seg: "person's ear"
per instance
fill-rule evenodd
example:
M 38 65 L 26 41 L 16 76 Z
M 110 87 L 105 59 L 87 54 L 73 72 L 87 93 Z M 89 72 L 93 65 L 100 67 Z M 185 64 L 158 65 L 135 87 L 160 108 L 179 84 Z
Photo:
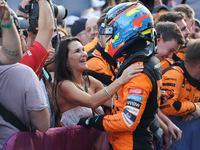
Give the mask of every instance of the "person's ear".
M 162 35 L 158 34 L 157 36 L 157 40 L 158 42 L 162 40 L 163 40 L 163 39 Z
M 192 19 L 192 26 L 193 28 L 195 24 L 195 20 L 193 19 Z

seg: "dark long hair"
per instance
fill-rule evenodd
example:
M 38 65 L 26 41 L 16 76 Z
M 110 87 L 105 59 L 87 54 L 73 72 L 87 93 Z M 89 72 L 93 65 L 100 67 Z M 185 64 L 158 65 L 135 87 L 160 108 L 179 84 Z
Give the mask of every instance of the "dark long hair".
M 55 69 L 54 76 L 53 93 L 53 102 L 55 110 L 55 112 L 59 113 L 59 109 L 56 98 L 57 94 L 56 92 L 58 87 L 58 84 L 61 82 L 60 86 L 64 80 L 69 80 L 73 82 L 74 78 L 74 74 L 70 66 L 67 66 L 68 57 L 69 53 L 69 49 L 68 47 L 70 42 L 77 41 L 79 41 L 81 43 L 79 39 L 74 37 L 69 37 L 62 40 L 61 41 L 59 47 L 59 49 L 55 58 Z M 90 82 L 87 74 L 85 70 L 83 74 L 84 76 L 85 74 L 87 79 L 88 79 L 90 85 Z

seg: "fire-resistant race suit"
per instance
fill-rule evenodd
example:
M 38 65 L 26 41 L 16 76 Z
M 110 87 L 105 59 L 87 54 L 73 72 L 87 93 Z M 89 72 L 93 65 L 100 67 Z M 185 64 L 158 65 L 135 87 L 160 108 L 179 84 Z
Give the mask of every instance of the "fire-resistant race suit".
M 112 83 L 115 77 L 115 75 L 117 71 L 117 64 L 116 60 L 112 58 L 109 54 L 105 52 L 103 48 L 97 43 L 94 48 L 91 49 L 87 54 L 88 54 L 88 58 L 87 62 L 88 68 L 87 73 L 100 81 L 105 85 L 107 86 Z M 110 114 L 111 112 L 111 108 L 106 106 L 102 106 L 103 109 L 106 114 Z
M 179 51 L 176 55 L 180 60 L 184 60 L 185 56 L 185 53 L 181 51 Z
M 90 42 L 84 46 L 84 51 L 88 52 L 90 50 L 97 44 L 98 41 L 96 36 L 93 40 L 93 41 Z
M 197 103 L 199 107 L 200 105 L 200 82 L 191 77 L 187 71 L 184 66 L 184 62 L 182 60 L 181 62 L 177 62 L 175 63 L 170 67 L 166 69 L 163 75 L 162 84 L 162 90 L 170 90 L 174 92 L 174 96 L 165 103 L 161 104 L 160 108 L 165 115 L 181 116 L 192 112 L 195 111 L 195 107 L 194 103 L 198 102 Z
M 97 117 L 87 118 L 81 118 L 78 124 L 99 129 L 100 130 L 109 132 L 109 139 L 111 146 L 114 150 L 153 150 L 152 142 L 153 138 L 152 132 L 150 130 L 150 123 L 155 117 L 157 111 L 158 105 L 158 100 L 160 99 L 161 83 L 162 73 L 159 60 L 153 55 L 149 60 L 145 62 L 140 60 L 146 60 L 139 57 L 136 62 L 130 55 L 130 61 L 124 69 L 130 65 L 139 63 L 144 66 L 143 72 L 138 76 L 132 79 L 126 84 L 120 88 L 114 97 L 114 102 L 113 106 L 112 115 L 102 115 Z M 124 64 L 126 65 L 127 60 Z
M 88 52 L 88 58 L 87 62 L 88 68 L 88 74 L 92 76 L 102 82 L 103 84 L 108 85 L 112 83 L 114 78 L 117 71 L 117 64 L 116 60 L 112 58 L 109 54 L 105 52 L 103 48 L 97 43 L 94 48 L 89 51 Z
M 173 55 L 172 59 L 168 58 L 165 59 L 161 61 L 161 66 L 163 72 L 164 70 L 172 65 L 174 65 L 172 64 L 178 61 L 184 60 L 185 56 L 185 53 L 182 51 L 177 52 L 179 53 L 173 54 Z
M 163 72 L 164 70 L 172 65 L 174 64 L 172 63 L 176 62 L 174 60 L 169 58 L 165 58 L 165 59 L 161 61 L 161 67 Z

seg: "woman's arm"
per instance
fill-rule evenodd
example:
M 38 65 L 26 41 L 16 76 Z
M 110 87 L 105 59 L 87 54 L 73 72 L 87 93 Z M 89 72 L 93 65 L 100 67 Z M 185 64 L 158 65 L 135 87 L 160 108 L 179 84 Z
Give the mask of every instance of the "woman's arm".
M 108 96 L 108 95 L 113 96 L 121 86 L 128 82 L 131 79 L 136 76 L 140 75 L 140 73 L 137 73 L 143 71 L 143 66 L 139 65 L 132 65 L 130 66 L 124 70 L 122 75 L 107 87 L 102 89 L 96 93 L 92 95 L 89 94 L 80 90 L 76 87 L 74 83 L 68 80 L 62 82 L 62 84 L 58 85 L 58 94 L 64 98 L 65 99 L 76 105 L 88 107 L 93 108 L 95 108 L 103 104 L 108 100 L 110 99 Z M 107 91 L 107 95 L 106 93 Z
M 156 116 L 158 119 L 160 128 L 163 130 L 163 141 L 161 145 L 160 143 L 160 147 L 164 149 L 168 149 L 169 147 L 172 143 L 171 135 L 168 130 L 168 127 L 162 120 L 159 116 L 160 115 L 156 115 Z
M 176 142 L 181 140 L 182 132 L 165 114 L 161 113 L 163 112 L 159 109 L 161 108 L 158 108 L 158 115 L 161 120 L 168 126 L 168 132 L 172 135 L 172 139 L 175 143 Z

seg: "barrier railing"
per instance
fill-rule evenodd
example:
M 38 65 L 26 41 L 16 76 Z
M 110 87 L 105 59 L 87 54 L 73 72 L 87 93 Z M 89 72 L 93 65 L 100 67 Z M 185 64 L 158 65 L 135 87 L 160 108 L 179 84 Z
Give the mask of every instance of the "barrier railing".
M 182 130 L 182 136 L 181 140 L 177 142 L 173 142 L 171 146 L 170 146 L 168 150 L 200 150 L 200 118 L 189 120 L 191 121 L 183 121 L 182 122 L 181 117 L 173 116 L 169 116 L 169 119 L 175 124 Z M 157 150 L 163 150 L 163 149 L 159 147 L 159 142 L 157 145 Z
M 102 132 L 96 129 L 92 128 L 86 128 L 82 126 L 77 125 L 75 126 L 69 127 L 65 127 L 51 128 L 45 133 L 40 132 L 36 130 L 36 131 L 19 132 L 11 136 L 5 144 L 2 150 L 12 150 L 16 149 L 25 150 L 82 150 L 109 150 L 109 134 L 106 132 Z

